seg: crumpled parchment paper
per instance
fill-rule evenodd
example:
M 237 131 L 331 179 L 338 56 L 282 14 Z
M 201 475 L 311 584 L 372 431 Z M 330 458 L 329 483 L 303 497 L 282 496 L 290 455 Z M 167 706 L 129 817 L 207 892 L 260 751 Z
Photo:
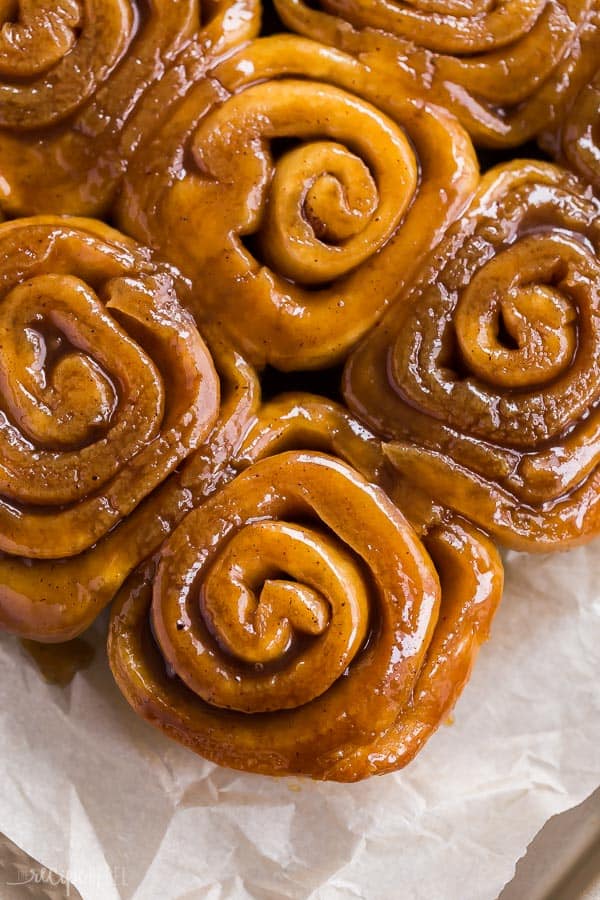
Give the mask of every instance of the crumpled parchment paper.
M 488 644 L 483 649 L 471 680 L 456 708 L 453 725 L 442 727 L 411 766 L 402 772 L 355 785 L 320 784 L 298 779 L 270 779 L 217 768 L 173 743 L 135 716 L 114 686 L 103 650 L 103 622 L 92 631 L 98 646 L 92 667 L 79 673 L 67 689 L 46 684 L 14 638 L 0 636 L 1 745 L 0 830 L 39 861 L 65 876 L 87 900 L 196 900 L 274 900 L 304 898 L 319 900 L 493 900 L 512 876 L 516 862 L 547 818 L 581 802 L 600 782 L 600 542 L 550 558 L 508 554 L 506 593 Z

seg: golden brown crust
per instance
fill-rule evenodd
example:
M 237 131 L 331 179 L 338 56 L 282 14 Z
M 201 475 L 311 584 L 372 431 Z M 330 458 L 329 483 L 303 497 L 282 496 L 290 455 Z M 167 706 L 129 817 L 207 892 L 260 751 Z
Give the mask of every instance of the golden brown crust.
M 258 4 L 253 0 L 155 0 L 149 5 L 133 0 L 21 0 L 18 19 L 5 21 L 0 32 L 0 207 L 10 216 L 52 213 L 99 215 L 107 211 L 131 154 L 156 125 L 157 117 L 219 54 L 253 36 L 258 29 Z
M 448 712 L 461 689 L 480 641 L 484 639 L 501 590 L 501 564 L 491 545 L 468 526 L 456 523 L 452 529 L 433 533 L 429 539 L 447 589 L 442 594 L 432 561 L 403 516 L 384 494 L 343 463 L 320 453 L 291 451 L 256 462 L 184 520 L 161 551 L 156 572 L 153 565 L 133 576 L 120 593 L 113 610 L 109 643 L 111 668 L 126 698 L 143 717 L 195 751 L 222 764 L 265 774 L 304 774 L 316 778 L 350 781 L 405 764 Z
M 289 29 L 339 48 L 357 57 L 371 67 L 381 69 L 397 88 L 423 97 L 454 112 L 478 144 L 495 147 L 515 146 L 532 138 L 558 118 L 566 103 L 585 85 L 596 68 L 600 42 L 598 19 L 600 7 L 597 0 L 487 0 L 466 4 L 452 0 L 401 0 L 391 3 L 386 0 L 320 0 L 316 5 L 302 0 L 275 0 L 279 14 Z
M 344 54 L 289 35 L 257 40 L 211 70 L 209 78 L 195 85 L 152 139 L 141 147 L 129 170 L 117 212 L 121 226 L 174 262 L 194 282 L 189 304 L 197 318 L 216 324 L 255 365 L 270 363 L 281 369 L 317 368 L 341 359 L 409 282 L 418 264 L 468 203 L 477 182 L 477 166 L 469 140 L 451 116 L 398 92 L 389 93 L 387 81 Z M 296 143 L 278 156 L 281 141 Z
M 544 163 L 515 162 L 488 173 L 472 207 L 435 253 L 409 297 L 390 314 L 348 361 L 344 381 L 345 398 L 353 411 L 375 431 L 391 441 L 384 452 L 399 474 L 398 488 L 409 508 L 420 493 L 460 513 L 510 546 L 531 550 L 562 548 L 592 537 L 600 529 L 600 474 L 598 453 L 600 378 L 597 362 L 600 352 L 598 301 L 600 232 L 598 200 L 567 172 Z

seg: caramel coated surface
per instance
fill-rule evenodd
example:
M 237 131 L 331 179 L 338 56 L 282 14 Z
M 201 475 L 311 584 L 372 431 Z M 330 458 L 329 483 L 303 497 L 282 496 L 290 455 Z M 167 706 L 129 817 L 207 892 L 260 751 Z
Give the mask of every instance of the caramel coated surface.
M 406 764 L 450 710 L 465 681 L 480 643 L 485 638 L 502 586 L 501 563 L 490 542 L 462 522 L 434 530 L 427 539 L 431 556 L 386 494 L 336 458 L 315 452 L 288 451 L 256 462 L 184 520 L 163 547 L 156 564 L 133 576 L 123 587 L 113 608 L 109 645 L 111 665 L 120 688 L 137 712 L 174 738 L 214 761 L 241 769 L 270 774 L 301 774 L 341 781 L 353 781 Z
M 0 420 L 1 463 L 0 468 L 0 624 L 26 637 L 60 640 L 72 637 L 90 623 L 101 607 L 95 598 L 116 559 L 105 551 L 123 524 L 135 538 L 118 549 L 119 564 L 132 553 L 136 565 L 147 553 L 134 548 L 148 540 L 129 517 L 150 494 L 149 507 L 161 516 L 153 493 L 184 460 L 207 440 L 219 414 L 219 380 L 210 354 L 191 317 L 178 305 L 177 280 L 171 270 L 153 263 L 148 252 L 99 222 L 48 217 L 13 221 L 0 225 L 0 317 L 2 406 Z M 158 541 L 166 529 L 165 521 L 158 518 L 152 526 Z
M 81 554 L 64 559 L 35 560 L 4 555 L 0 557 L 0 621 L 5 629 L 41 641 L 64 641 L 84 631 L 112 599 L 132 570 L 157 549 L 165 538 L 186 513 L 199 504 L 221 484 L 235 476 L 231 460 L 241 441 L 258 402 L 258 389 L 255 375 L 240 357 L 225 346 L 214 342 L 213 351 L 221 385 L 221 405 L 218 419 L 202 445 L 172 474 L 102 539 Z
M 255 35 L 259 25 L 259 7 L 254 0 L 154 0 L 151 4 L 130 0 L 63 0 L 59 3 L 35 0 L 0 7 L 0 208 L 12 216 L 45 213 L 100 215 L 107 212 L 134 148 L 154 129 L 161 111 L 205 71 L 210 62 L 233 46 Z M 13 5 L 19 13 L 11 18 Z
M 406 287 L 422 259 L 469 202 L 477 183 L 477 165 L 468 137 L 450 115 L 400 91 L 390 91 L 387 80 L 344 54 L 312 42 L 282 35 L 255 41 L 211 70 L 210 79 L 199 81 L 177 105 L 153 138 L 142 145 L 131 164 L 117 209 L 120 226 L 171 260 L 193 281 L 188 304 L 198 319 L 219 328 L 257 367 L 269 363 L 284 370 L 324 367 L 340 360 Z
M 592 185 L 597 194 L 600 192 L 600 68 L 592 79 L 586 82 L 578 94 L 572 98 L 551 130 L 542 133 L 540 140 L 541 146 L 552 154 L 555 158 L 580 175 L 585 182 Z
M 290 30 L 348 52 L 373 68 L 382 70 L 397 89 L 423 97 L 454 112 L 479 145 L 495 147 L 515 146 L 528 140 L 561 118 L 562 112 L 596 71 L 600 46 L 600 5 L 597 0 L 502 0 L 498 3 L 482 0 L 466 3 L 449 0 L 399 0 L 393 3 L 382 0 L 318 0 L 317 4 L 302 0 L 274 0 L 280 16 Z
M 345 371 L 344 390 L 347 403 L 366 424 L 389 441 L 383 450 L 399 474 L 398 488 L 407 507 L 430 500 L 462 514 L 511 547 L 528 550 L 564 549 L 600 532 L 600 329 L 598 287 L 600 283 L 600 205 L 589 190 L 563 170 L 544 163 L 516 162 L 489 172 L 471 208 L 434 254 L 419 283 L 351 357 Z

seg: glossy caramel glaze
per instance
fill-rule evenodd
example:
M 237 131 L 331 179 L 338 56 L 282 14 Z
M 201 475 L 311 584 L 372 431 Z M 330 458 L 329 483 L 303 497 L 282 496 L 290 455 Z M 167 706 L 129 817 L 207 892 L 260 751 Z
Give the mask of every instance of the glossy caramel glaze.
M 360 472 L 368 480 L 386 488 L 387 459 L 380 440 L 370 432 L 342 405 L 322 396 L 305 392 L 288 392 L 262 403 L 248 422 L 247 428 L 233 464 L 238 472 L 258 461 L 273 455 L 292 450 L 306 450 L 319 451 L 338 457 Z
M 552 130 L 541 134 L 540 143 L 554 158 L 573 170 L 587 183 L 592 185 L 596 193 L 600 193 L 600 69 L 592 80 L 586 83 L 579 93 L 569 105 Z
M 270 363 L 283 370 L 322 367 L 340 359 L 377 320 L 413 277 L 418 264 L 469 202 L 477 183 L 477 164 L 468 137 L 449 114 L 390 88 L 387 80 L 343 53 L 292 36 L 277 36 L 253 42 L 210 71 L 210 77 L 194 85 L 150 141 L 144 142 L 131 164 L 116 213 L 120 226 L 179 266 L 194 284 L 188 304 L 198 319 L 219 327 L 255 366 Z
M 468 676 L 476 651 L 486 636 L 502 587 L 502 566 L 492 545 L 472 527 L 459 521 L 434 529 L 427 538 L 431 556 L 386 494 L 341 461 L 321 453 L 290 451 L 255 462 L 185 519 L 163 547 L 157 561 L 134 575 L 124 586 L 113 607 L 109 640 L 110 666 L 125 697 L 143 717 L 201 755 L 234 768 L 274 775 L 302 774 L 321 779 L 353 781 L 405 765 L 448 714 Z
M 97 215 L 106 212 L 133 150 L 155 126 L 160 112 L 206 70 L 209 63 L 232 46 L 253 36 L 258 29 L 259 11 L 257 0 L 154 0 L 151 4 L 132 0 L 17 0 L 0 5 L 0 207 L 11 216 L 50 213 Z
M 424 497 L 460 513 L 511 547 L 528 550 L 564 549 L 600 532 L 600 326 L 598 289 L 600 282 L 600 202 L 571 175 L 549 164 L 521 161 L 497 168 L 486 175 L 471 209 L 432 256 L 415 287 L 350 358 L 344 375 L 344 393 L 351 410 L 375 432 L 390 440 L 384 451 L 398 472 L 400 505 L 424 504 Z
M 221 384 L 221 406 L 218 419 L 204 443 L 169 477 L 98 543 L 79 555 L 60 560 L 35 560 L 0 556 L 0 625 L 8 630 L 44 641 L 63 641 L 82 632 L 111 600 L 131 571 L 145 558 L 155 552 L 165 538 L 186 513 L 198 505 L 220 485 L 236 475 L 229 465 L 246 431 L 248 419 L 254 414 L 258 400 L 258 386 L 253 372 L 241 358 L 216 340 L 212 346 Z
M 368 481 L 381 487 L 398 506 L 406 499 L 403 487 L 380 439 L 363 425 L 342 405 L 322 396 L 301 392 L 283 393 L 260 405 L 254 415 L 248 419 L 247 430 L 231 466 L 239 472 L 256 462 L 278 453 L 291 450 L 308 450 L 328 453 L 347 463 L 356 470 Z M 411 503 L 401 506 L 404 514 L 418 534 L 423 535 L 433 523 L 447 522 L 451 518 L 444 509 L 419 496 L 410 498 Z
M 314 38 L 356 56 L 371 67 L 384 71 L 390 84 L 396 83 L 396 90 L 411 92 L 454 112 L 478 144 L 495 147 L 514 146 L 529 140 L 561 116 L 561 110 L 589 79 L 597 65 L 600 44 L 598 0 L 472 0 L 398 0 L 392 3 L 387 0 L 319 0 L 315 3 L 304 0 L 274 0 L 285 26 L 307 37 Z
M 153 263 L 148 252 L 110 228 L 90 220 L 41 218 L 4 223 L 0 228 L 0 345 L 0 441 L 3 447 L 0 474 L 0 625 L 21 635 L 44 640 L 64 640 L 80 632 L 96 616 L 107 583 L 112 591 L 145 554 L 137 555 L 150 542 L 147 527 L 157 544 L 167 529 L 168 511 L 154 492 L 182 462 L 209 439 L 219 412 L 219 381 L 211 356 L 189 314 L 178 305 L 176 272 Z M 129 530 L 131 546 L 121 528 L 124 522 Z M 149 496 L 145 515 L 139 505 Z

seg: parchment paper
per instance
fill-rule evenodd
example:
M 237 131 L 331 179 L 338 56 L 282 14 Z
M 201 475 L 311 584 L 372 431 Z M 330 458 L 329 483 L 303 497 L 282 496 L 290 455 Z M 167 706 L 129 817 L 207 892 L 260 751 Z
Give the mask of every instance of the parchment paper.
M 600 784 L 600 542 L 550 558 L 508 554 L 505 599 L 470 683 L 456 708 L 454 724 L 441 728 L 414 763 L 402 773 L 348 786 L 244 775 L 213 766 L 168 740 L 134 715 L 114 686 L 102 648 L 104 622 L 93 629 L 99 647 L 93 664 L 65 689 L 46 685 L 15 640 L 5 635 L 0 640 L 1 729 L 3 772 L 0 803 L 0 830 L 42 863 L 66 876 L 86 900 L 205 898 L 220 900 L 303 898 L 390 900 L 493 900 L 511 877 L 529 842 L 550 816 L 580 802 Z

